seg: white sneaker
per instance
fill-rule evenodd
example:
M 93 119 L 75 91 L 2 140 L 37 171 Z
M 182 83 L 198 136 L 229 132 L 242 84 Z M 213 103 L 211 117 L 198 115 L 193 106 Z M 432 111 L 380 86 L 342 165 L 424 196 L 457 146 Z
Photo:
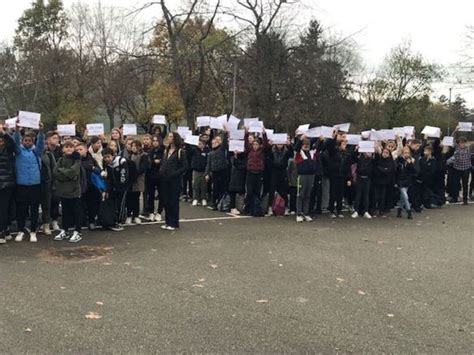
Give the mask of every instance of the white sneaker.
M 167 225 L 163 225 L 162 224 L 161 229 L 166 230 L 168 226 Z
M 202 202 L 202 206 L 206 207 L 207 205 L 207 200 L 203 199 Z
M 76 231 L 74 231 L 70 239 L 69 238 L 69 242 L 74 243 L 76 243 L 82 240 L 82 237 L 80 233 Z
M 134 223 L 137 224 L 141 224 L 142 222 L 142 221 L 139 217 L 135 217 L 133 220 Z
M 344 215 L 342 214 L 338 214 L 337 217 L 340 218 L 344 218 Z
M 303 216 L 305 221 L 307 222 L 311 222 L 314 220 L 309 216 L 305 215 Z
M 43 232 L 46 236 L 48 236 L 52 235 L 52 234 L 49 224 L 43 224 L 42 228 Z
M 166 226 L 166 228 L 165 229 L 169 231 L 174 231 L 175 229 L 175 228 L 170 226 Z
M 37 239 L 36 232 L 31 232 L 30 235 L 30 242 L 35 243 L 37 242 Z
M 125 225 L 132 225 L 132 217 L 127 217 L 125 221 Z
M 25 234 L 24 232 L 18 232 L 17 236 L 15 238 L 15 242 L 22 242 Z
M 51 224 L 53 232 L 54 231 L 59 231 L 61 230 L 57 221 L 55 220 L 53 220 Z
M 197 201 L 196 199 L 192 201 L 192 206 L 194 207 L 198 205 L 198 199 Z
M 284 216 L 289 216 L 290 214 L 289 209 L 287 208 L 285 208 Z
M 152 213 L 150 213 L 148 218 L 150 222 L 151 220 L 151 222 L 155 221 L 155 215 Z
M 240 211 L 235 208 L 234 208 L 232 209 L 231 209 L 230 213 L 234 215 L 240 215 Z
M 5 238 L 4 237 L 0 237 L 0 244 L 6 244 L 7 242 Z
M 365 212 L 363 216 L 364 218 L 368 219 L 372 219 L 372 216 L 367 212 Z
M 356 211 L 354 211 L 351 216 L 351 217 L 355 219 L 359 217 L 358 212 Z
M 273 212 L 272 207 L 269 207 L 268 209 L 267 216 L 272 216 L 273 214 Z
M 297 216 L 296 218 L 296 222 L 299 223 L 304 221 L 305 220 L 303 216 Z
M 291 211 L 290 214 L 292 216 L 293 216 L 297 213 L 295 211 Z
M 155 221 L 159 222 L 162 221 L 162 217 L 161 214 L 157 213 L 156 215 L 155 213 Z
M 61 230 L 59 234 L 57 234 L 54 238 L 55 241 L 63 241 L 61 240 L 67 239 L 67 232 L 65 230 Z
M 337 218 L 336 214 L 332 213 L 328 216 L 332 219 L 333 219 Z

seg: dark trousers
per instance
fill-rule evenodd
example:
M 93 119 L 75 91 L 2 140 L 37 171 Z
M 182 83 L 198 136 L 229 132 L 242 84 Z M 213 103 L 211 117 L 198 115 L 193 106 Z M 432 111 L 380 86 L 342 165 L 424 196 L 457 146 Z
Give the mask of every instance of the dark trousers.
M 90 224 L 95 222 L 98 215 L 101 199 L 101 194 L 99 190 L 93 186 L 90 186 L 86 192 L 81 196 L 82 208 L 82 214 L 83 222 L 87 222 Z
M 117 223 L 123 223 L 125 219 L 126 215 L 126 207 L 127 191 L 111 191 L 108 198 L 113 200 L 115 204 L 117 220 Z
M 371 179 L 368 177 L 362 177 L 358 176 L 355 189 L 356 189 L 354 208 L 354 210 L 362 214 L 363 214 L 369 210 L 369 204 L 370 198 L 369 200 L 370 193 Z
M 334 213 L 335 204 L 337 213 L 338 214 L 342 213 L 342 205 L 347 179 L 343 176 L 330 176 L 330 185 L 329 204 L 328 208 L 330 213 Z
M 42 216 L 42 224 L 49 224 L 53 220 L 57 220 L 59 216 L 59 199 L 52 197 L 52 188 L 51 184 L 41 184 L 41 199 L 40 204 L 41 202 Z
M 212 172 L 211 178 L 212 182 L 212 194 L 213 200 L 212 200 L 214 208 L 218 206 L 217 205 L 227 190 L 227 170 L 220 170 L 222 171 Z
M 181 179 L 174 179 L 170 180 L 161 180 L 161 196 L 166 216 L 165 217 L 165 224 L 171 227 L 178 228 L 179 226 L 179 201 L 181 186 Z
M 134 218 L 139 216 L 139 208 L 140 192 L 134 191 L 129 191 L 127 194 L 126 202 L 127 214 L 128 217 L 134 217 Z
M 288 182 L 286 170 L 273 169 L 271 178 L 271 182 L 269 195 L 268 202 L 268 207 L 272 207 L 276 191 L 285 201 L 285 206 L 288 206 Z
M 261 198 L 262 180 L 263 175 L 262 172 L 248 172 L 246 180 L 246 188 L 245 207 L 246 211 L 250 211 L 254 197 Z
M 297 186 L 290 186 L 289 189 L 290 200 L 289 201 L 289 206 L 290 212 L 296 212 L 297 206 Z
M 474 168 L 472 168 L 471 171 L 471 178 L 469 191 L 469 195 L 471 196 L 473 195 L 474 185 Z
M 82 225 L 82 206 L 80 198 L 62 198 L 61 201 L 63 213 L 62 214 L 62 228 L 66 231 L 73 226 L 75 231 L 80 232 Z
M 160 198 L 161 197 L 160 193 L 160 179 L 156 177 L 150 177 L 150 178 L 146 180 L 146 187 L 145 192 L 146 190 L 147 208 L 146 213 L 154 213 L 155 211 L 155 202 L 157 194 Z M 160 215 L 163 210 L 162 201 L 161 203 L 161 198 L 159 200 L 158 208 L 158 212 Z
M 8 227 L 10 223 L 10 216 L 9 212 L 11 204 L 11 203 L 15 189 L 14 187 L 6 187 L 8 188 L 1 189 L 0 192 L 0 233 L 4 232 Z
M 374 192 L 374 210 L 371 212 L 374 213 L 378 212 L 379 215 L 383 215 L 386 207 L 385 208 L 385 204 L 387 193 L 387 185 L 375 185 Z
M 460 192 L 460 188 L 462 184 L 463 197 L 463 201 L 467 201 L 468 199 L 468 194 L 469 190 L 468 186 L 470 173 L 471 173 L 471 169 L 468 169 L 463 171 L 454 169 L 455 174 L 455 178 L 457 182 L 457 189 L 454 193 L 454 198 L 458 198 Z M 461 182 L 461 184 L 459 184 L 459 179 Z
M 322 176 L 320 175 L 315 175 L 313 186 L 311 193 L 310 200 L 310 213 L 314 211 L 315 212 L 319 214 L 321 213 L 322 209 Z
M 191 197 L 193 196 L 192 177 L 192 170 L 190 169 L 188 170 L 187 170 L 183 176 L 182 181 L 182 192 L 181 190 L 182 195 L 185 195 Z
M 408 192 L 409 200 L 412 208 L 416 210 L 420 210 L 422 203 L 422 182 L 418 180 L 417 180 L 409 187 Z
M 30 227 L 32 232 L 36 232 L 38 225 L 38 219 L 39 213 L 38 211 L 41 198 L 41 187 L 38 183 L 38 185 L 27 186 L 23 185 L 17 185 L 16 193 L 17 205 L 17 221 L 18 227 L 20 231 L 24 231 L 28 214 L 30 215 Z

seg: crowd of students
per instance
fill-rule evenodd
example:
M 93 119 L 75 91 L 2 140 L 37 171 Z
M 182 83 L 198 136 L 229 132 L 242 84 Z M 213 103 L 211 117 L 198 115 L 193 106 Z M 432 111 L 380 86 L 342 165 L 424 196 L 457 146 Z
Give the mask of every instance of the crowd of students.
M 20 129 L 19 125 L 12 132 L 0 124 L 0 244 L 11 239 L 11 223 L 16 220 L 17 230 L 15 241 L 22 242 L 27 236 L 31 242 L 37 242 L 37 231 L 51 236 L 55 232 L 54 241 L 68 240 L 73 243 L 81 241 L 83 226 L 93 230 L 99 226 L 115 231 L 122 230 L 124 224 L 140 224 L 143 219 L 160 222 L 164 211 L 165 220 L 162 229 L 171 231 L 179 227 L 180 199 L 192 204 L 237 215 L 243 213 L 254 216 L 273 215 L 294 215 L 297 222 L 311 221 L 326 208 L 331 218 L 343 218 L 343 201 L 349 209 L 351 217 L 382 218 L 395 207 L 399 218 L 404 210 L 410 220 L 414 212 L 444 205 L 446 201 L 457 202 L 461 191 L 464 205 L 472 196 L 473 188 L 474 146 L 463 136 L 457 137 L 453 147 L 442 146 L 439 138 L 421 140 L 398 137 L 394 140 L 375 142 L 375 153 L 358 153 L 358 146 L 348 145 L 345 134 L 335 129 L 332 138 L 311 138 L 297 133 L 284 144 L 272 144 L 264 130 L 258 135 L 245 131 L 245 151 L 229 151 L 228 131 L 200 128 L 194 133 L 199 136 L 198 146 L 186 144 L 177 132 L 167 132 L 167 126 L 152 125 L 148 134 L 137 137 L 122 137 L 121 129 L 113 128 L 108 139 L 103 136 L 61 137 L 54 131 L 44 133 L 41 125 L 38 131 Z

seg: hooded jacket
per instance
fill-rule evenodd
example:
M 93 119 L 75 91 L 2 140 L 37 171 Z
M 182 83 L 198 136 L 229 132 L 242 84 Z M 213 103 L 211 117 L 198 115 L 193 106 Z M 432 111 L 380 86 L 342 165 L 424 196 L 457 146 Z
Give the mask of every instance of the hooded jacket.
M 14 135 L 16 158 L 15 164 L 16 170 L 16 181 L 18 185 L 23 185 L 27 186 L 40 185 L 41 181 L 41 157 L 44 146 L 44 135 L 42 131 L 40 131 L 37 137 L 36 144 L 30 148 L 26 148 L 22 145 L 21 140 L 20 132 L 16 131 Z

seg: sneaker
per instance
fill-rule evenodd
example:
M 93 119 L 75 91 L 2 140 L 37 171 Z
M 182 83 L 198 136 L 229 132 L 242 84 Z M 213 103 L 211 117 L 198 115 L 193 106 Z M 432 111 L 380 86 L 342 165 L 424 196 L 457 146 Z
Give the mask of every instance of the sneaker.
M 193 207 L 198 206 L 198 199 L 197 201 L 196 199 L 192 201 L 192 205 Z
M 132 217 L 127 217 L 125 221 L 125 225 L 132 225 Z
M 351 216 L 354 220 L 355 219 L 359 217 L 359 215 L 357 211 L 354 211 Z
M 111 230 L 117 232 L 123 231 L 125 229 L 121 226 L 122 225 L 116 224 L 108 228 Z
M 155 222 L 155 215 L 152 213 L 150 213 L 148 217 L 149 221 L 153 222 L 154 220 Z
M 42 230 L 45 235 L 48 236 L 52 235 L 52 234 L 49 224 L 43 224 L 42 226 Z
M 69 240 L 70 243 L 76 243 L 82 240 L 82 237 L 80 233 L 76 231 L 74 231 L 70 239 Z
M 338 214 L 337 217 L 340 218 L 344 218 L 344 215 L 342 214 Z
M 368 219 L 372 219 L 372 216 L 367 212 L 365 212 L 363 216 L 364 218 Z
M 15 238 L 15 242 L 22 242 L 25 234 L 24 232 L 18 232 L 18 233 Z
M 30 235 L 30 242 L 35 243 L 37 242 L 37 239 L 36 232 L 31 232 Z
M 7 228 L 4 233 L 5 240 L 8 241 L 12 240 L 12 238 L 11 231 Z
M 88 226 L 88 227 L 90 231 L 94 231 L 97 227 L 95 223 L 90 223 Z
M 313 220 L 310 216 L 304 215 L 303 217 L 306 222 L 312 222 Z
M 61 230 L 57 221 L 55 220 L 53 220 L 51 224 L 52 230 L 55 231 L 59 231 Z
M 155 214 L 154 216 L 154 220 L 158 222 L 162 221 L 162 217 L 161 214 Z
M 296 215 L 296 212 L 294 211 L 290 211 L 290 215 L 292 216 Z
M 166 230 L 168 226 L 165 224 L 166 225 L 162 225 L 161 228 L 161 229 Z
M 207 200 L 203 199 L 202 202 L 202 206 L 205 206 L 203 207 L 207 206 Z
M 266 215 L 268 216 L 272 216 L 273 215 L 273 211 L 271 206 L 270 208 L 269 206 L 268 211 Z
M 166 226 L 166 228 L 165 229 L 169 231 L 174 231 L 175 229 L 175 228 L 170 226 Z
M 338 218 L 337 217 L 334 213 L 330 213 L 329 217 L 332 219 Z
M 285 208 L 284 216 L 289 216 L 290 214 L 290 212 L 288 208 Z
M 61 241 L 65 239 L 67 239 L 68 236 L 66 231 L 65 230 L 61 230 L 59 234 L 57 234 L 54 238 L 55 241 Z
M 230 213 L 234 215 L 240 215 L 240 211 L 235 208 L 234 208 L 232 209 L 231 209 Z
M 142 222 L 142 221 L 139 217 L 135 217 L 133 220 L 134 223 L 137 224 L 141 224 Z
M 0 238 L 0 244 L 6 244 L 6 240 L 2 235 Z
M 299 223 L 304 221 L 305 220 L 303 216 L 297 216 L 296 218 L 296 222 Z

